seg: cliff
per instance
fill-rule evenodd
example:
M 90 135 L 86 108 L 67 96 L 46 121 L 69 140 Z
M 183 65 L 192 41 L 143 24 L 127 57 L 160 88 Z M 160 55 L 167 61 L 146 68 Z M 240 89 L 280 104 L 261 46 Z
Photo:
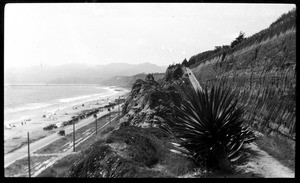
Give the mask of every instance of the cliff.
M 213 84 L 219 84 L 225 87 L 229 87 L 235 90 L 239 95 L 239 104 L 247 109 L 245 118 L 251 126 L 264 132 L 270 133 L 274 131 L 295 140 L 296 105 L 295 101 L 296 73 L 295 69 L 296 65 L 296 34 L 295 11 L 291 11 L 290 13 L 274 22 L 270 27 L 254 35 L 246 40 L 235 48 L 218 54 L 211 55 L 190 66 L 199 81 L 201 85 L 211 86 Z M 193 59 L 197 58 L 197 55 L 192 57 Z
M 168 68 L 165 75 L 162 79 L 161 85 L 156 81 L 152 75 L 147 75 L 145 81 L 140 79 L 135 82 L 132 88 L 131 92 L 125 102 L 123 109 L 123 113 L 124 117 L 120 119 L 119 123 L 126 126 L 130 125 L 139 126 L 144 128 L 149 127 L 158 127 L 165 122 L 160 116 L 165 115 L 170 115 L 174 112 L 170 109 L 174 106 L 179 106 L 183 97 L 186 97 L 186 94 L 189 93 L 192 88 L 198 89 L 202 89 L 199 85 L 198 81 L 192 77 L 193 75 L 189 69 L 177 64 L 178 65 L 173 65 Z

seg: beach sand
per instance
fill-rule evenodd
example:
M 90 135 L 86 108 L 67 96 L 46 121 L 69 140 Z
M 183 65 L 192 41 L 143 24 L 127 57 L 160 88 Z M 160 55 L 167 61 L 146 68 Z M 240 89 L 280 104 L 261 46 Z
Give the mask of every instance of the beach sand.
M 4 133 L 4 153 L 6 154 L 12 152 L 17 149 L 21 147 L 22 145 L 27 144 L 27 132 L 29 132 L 30 142 L 35 141 L 54 133 L 56 133 L 64 128 L 63 126 L 52 130 L 43 130 L 43 128 L 51 124 L 55 124 L 60 123 L 71 120 L 73 116 L 76 116 L 85 110 L 89 110 L 105 106 L 110 102 L 112 102 L 120 96 L 128 94 L 128 90 L 117 88 L 113 94 L 104 96 L 100 99 L 89 101 L 83 101 L 74 106 L 63 109 L 58 109 L 52 112 L 52 115 L 46 116 L 46 118 L 43 118 L 43 114 L 38 114 L 35 116 L 25 120 L 15 122 L 10 124 L 10 126 L 15 126 L 10 128 L 5 128 Z

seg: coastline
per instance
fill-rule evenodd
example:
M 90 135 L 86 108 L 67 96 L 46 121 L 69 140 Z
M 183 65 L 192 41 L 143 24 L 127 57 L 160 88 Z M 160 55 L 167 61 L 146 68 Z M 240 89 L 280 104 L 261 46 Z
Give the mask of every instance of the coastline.
M 27 144 L 27 132 L 29 132 L 30 142 L 37 141 L 60 130 L 64 129 L 64 126 L 51 130 L 43 130 L 43 128 L 51 124 L 60 124 L 66 121 L 71 120 L 73 116 L 77 116 L 84 111 L 91 110 L 107 105 L 110 102 L 112 102 L 120 96 L 128 94 L 128 89 L 117 87 L 104 87 L 112 90 L 107 94 L 101 95 L 101 99 L 99 99 L 99 95 L 95 95 L 95 98 L 91 98 L 88 100 L 84 99 L 80 101 L 78 101 L 76 105 L 73 104 L 66 107 L 59 108 L 59 110 L 52 111 L 52 114 L 43 119 L 43 114 L 37 114 L 29 118 L 20 120 L 20 121 L 10 123 L 6 123 L 11 125 L 9 126 L 15 126 L 8 129 L 6 124 L 5 126 L 4 133 L 4 155 L 11 153 Z

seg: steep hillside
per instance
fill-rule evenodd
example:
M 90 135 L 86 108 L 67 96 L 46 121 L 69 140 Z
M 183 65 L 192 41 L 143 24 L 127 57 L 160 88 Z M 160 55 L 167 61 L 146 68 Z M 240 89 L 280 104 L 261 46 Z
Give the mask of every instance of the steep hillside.
M 232 44 L 230 45 L 216 46 L 214 50 L 211 50 L 205 51 L 196 55 L 192 56 L 189 60 L 185 65 L 191 67 L 189 68 L 194 68 L 206 62 L 215 58 L 219 57 L 219 59 L 224 60 L 227 55 L 230 55 L 234 52 L 243 49 L 251 48 L 256 46 L 261 43 L 270 41 L 268 40 L 274 38 L 275 38 L 289 30 L 295 29 L 296 27 L 295 20 L 296 22 L 296 9 L 292 10 L 286 14 L 284 14 L 269 26 L 269 28 L 263 30 L 249 37 L 245 38 L 239 43 L 234 45 Z
M 260 130 L 270 133 L 274 131 L 292 139 L 295 139 L 296 106 L 295 99 L 296 74 L 295 70 L 296 62 L 296 26 L 295 22 L 296 12 L 292 11 L 288 15 L 281 18 L 267 29 L 264 30 L 247 39 L 235 48 L 202 60 L 201 62 L 190 66 L 201 84 L 210 86 L 213 84 L 219 84 L 225 87 L 233 88 L 239 95 L 239 103 L 246 108 L 246 118 L 250 125 Z

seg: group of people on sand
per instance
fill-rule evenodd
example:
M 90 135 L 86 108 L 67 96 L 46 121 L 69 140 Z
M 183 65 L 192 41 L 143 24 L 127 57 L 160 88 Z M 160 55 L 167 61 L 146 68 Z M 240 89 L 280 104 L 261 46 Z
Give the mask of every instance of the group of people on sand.
M 16 127 L 16 125 L 12 124 L 5 124 L 5 129 L 11 129 L 12 127 Z
M 57 114 L 55 113 L 59 111 L 59 107 L 55 112 L 51 112 L 48 116 L 48 118 L 46 114 L 42 114 L 44 115 L 41 117 L 46 118 L 53 120 L 54 120 L 58 119 L 53 116 Z
M 16 127 L 16 124 L 5 124 L 5 128 L 8 129 L 12 129 L 10 128 Z M 31 119 L 25 119 L 19 124 L 24 125 L 27 123 L 27 121 L 31 121 Z

